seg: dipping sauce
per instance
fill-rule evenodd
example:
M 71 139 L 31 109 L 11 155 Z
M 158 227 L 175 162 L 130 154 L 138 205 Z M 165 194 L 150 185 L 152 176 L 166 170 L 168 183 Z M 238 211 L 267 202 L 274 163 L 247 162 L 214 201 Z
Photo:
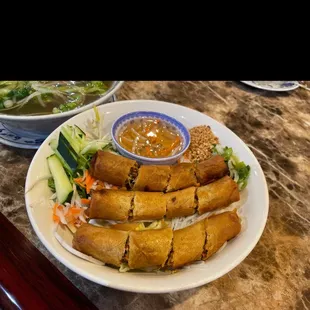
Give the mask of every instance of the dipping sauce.
M 170 124 L 161 120 L 153 118 L 141 118 L 132 120 L 123 126 L 120 131 L 118 137 L 118 141 L 123 148 L 130 152 L 140 156 L 155 158 L 161 158 L 176 155 L 182 148 L 183 144 L 183 140 L 180 134 L 176 128 Z

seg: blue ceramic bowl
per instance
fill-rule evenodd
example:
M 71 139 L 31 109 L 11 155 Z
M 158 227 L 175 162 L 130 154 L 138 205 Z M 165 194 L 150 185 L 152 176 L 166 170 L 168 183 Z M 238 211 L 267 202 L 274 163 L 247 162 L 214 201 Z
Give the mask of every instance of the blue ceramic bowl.
M 124 156 L 136 160 L 138 163 L 146 165 L 171 165 L 177 162 L 177 161 L 183 154 L 186 151 L 190 144 L 190 134 L 187 128 L 183 124 L 172 117 L 161 113 L 149 111 L 139 111 L 126 114 L 117 119 L 113 124 L 111 130 L 111 135 L 115 148 Z M 181 150 L 176 154 L 172 156 L 165 157 L 159 158 L 151 158 L 137 155 L 128 151 L 124 148 L 118 143 L 117 138 L 119 131 L 125 124 L 133 120 L 143 118 L 150 118 L 159 119 L 170 124 L 176 128 L 183 140 L 183 145 Z

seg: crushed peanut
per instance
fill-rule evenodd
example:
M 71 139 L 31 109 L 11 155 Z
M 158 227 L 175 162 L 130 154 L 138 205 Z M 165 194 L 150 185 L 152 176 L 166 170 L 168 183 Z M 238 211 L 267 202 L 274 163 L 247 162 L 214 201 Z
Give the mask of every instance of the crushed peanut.
M 188 155 L 190 159 L 191 162 L 200 162 L 205 160 L 211 157 L 212 155 L 212 148 L 214 144 L 218 144 L 219 143 L 219 139 L 215 136 L 210 127 L 211 126 L 202 125 L 200 126 L 196 126 L 189 130 L 190 131 L 191 139 L 191 143 L 188 150 L 189 154 Z

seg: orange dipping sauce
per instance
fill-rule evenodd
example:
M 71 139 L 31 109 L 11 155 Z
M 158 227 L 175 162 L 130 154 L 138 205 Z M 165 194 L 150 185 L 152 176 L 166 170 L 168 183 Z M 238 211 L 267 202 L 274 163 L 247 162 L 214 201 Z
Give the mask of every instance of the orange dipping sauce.
M 128 151 L 137 155 L 152 158 L 159 158 L 172 156 L 181 151 L 183 144 L 183 140 L 177 129 L 172 125 L 159 119 L 149 118 L 142 118 L 138 119 L 132 120 L 123 126 L 120 131 L 117 138 L 120 145 Z

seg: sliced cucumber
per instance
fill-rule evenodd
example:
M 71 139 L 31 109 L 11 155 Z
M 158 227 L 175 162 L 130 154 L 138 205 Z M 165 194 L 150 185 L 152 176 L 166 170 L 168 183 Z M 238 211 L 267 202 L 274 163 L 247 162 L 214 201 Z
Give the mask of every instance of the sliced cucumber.
M 60 160 L 64 167 L 67 172 L 72 176 L 74 172 L 77 167 L 78 156 L 69 143 L 64 137 L 62 133 L 60 132 L 58 140 L 53 138 L 49 144 L 52 149 Z
M 85 141 L 86 135 L 77 125 L 71 126 L 67 125 L 62 127 L 59 135 L 58 139 L 53 139 L 49 144 L 61 162 L 67 172 L 72 176 L 79 166 L 83 167 L 87 164 L 87 160 L 80 153 L 85 145 Z
M 69 199 L 73 190 L 72 185 L 63 167 L 61 162 L 55 153 L 47 158 L 48 165 L 51 173 L 54 180 L 56 191 L 57 199 L 59 203 L 63 203 Z
M 63 126 L 61 129 L 61 133 L 67 141 L 68 143 L 73 149 L 78 155 L 84 146 L 85 137 L 85 133 L 77 126 Z
M 69 142 L 65 137 L 62 132 L 60 132 L 59 137 L 58 145 L 57 148 L 57 152 L 55 151 L 56 154 L 61 156 L 62 160 L 61 161 L 66 163 L 68 167 L 69 167 L 71 172 L 75 171 L 78 165 L 78 155 Z

